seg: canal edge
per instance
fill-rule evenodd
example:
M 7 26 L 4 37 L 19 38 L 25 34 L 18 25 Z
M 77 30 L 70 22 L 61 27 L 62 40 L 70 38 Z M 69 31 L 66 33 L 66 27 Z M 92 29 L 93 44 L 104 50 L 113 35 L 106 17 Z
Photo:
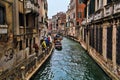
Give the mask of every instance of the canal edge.
M 106 67 L 104 63 L 106 62 L 101 61 L 99 57 L 100 56 L 95 55 L 95 53 L 98 53 L 89 46 L 89 50 L 87 50 L 87 46 L 84 42 L 71 37 L 66 37 L 68 38 L 75 41 L 76 42 L 77 42 L 87 51 L 89 52 L 87 52 L 90 56 L 100 67 L 112 80 L 120 80 L 119 76 L 118 76 L 112 72 Z
M 36 70 L 40 70 L 39 69 L 45 62 L 51 55 L 54 48 L 54 45 L 52 45 L 52 47 L 48 55 L 46 55 L 46 57 L 42 60 L 40 64 L 36 65 L 38 66 L 33 70 L 35 71 L 32 71 L 32 72 L 27 75 L 29 76 L 26 76 L 24 80 L 30 80 L 30 78 L 38 71 Z

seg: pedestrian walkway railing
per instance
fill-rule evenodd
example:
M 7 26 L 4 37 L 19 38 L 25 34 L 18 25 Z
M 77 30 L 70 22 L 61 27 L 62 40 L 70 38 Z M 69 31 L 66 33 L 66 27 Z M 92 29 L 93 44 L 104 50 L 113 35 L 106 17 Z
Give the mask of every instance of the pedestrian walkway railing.
M 0 74 L 0 80 L 7 80 L 5 79 L 14 80 L 20 80 L 25 79 L 25 77 L 29 75 L 33 70 L 34 72 L 34 70 L 37 66 L 38 63 L 39 65 L 42 61 L 48 54 L 52 48 L 52 45 L 51 45 L 47 48 L 46 49 L 46 50 L 41 52 L 37 57 L 35 54 L 26 59 L 22 60 L 19 64 L 16 64 L 15 67 L 14 65 L 12 69 L 8 70 L 5 71 Z

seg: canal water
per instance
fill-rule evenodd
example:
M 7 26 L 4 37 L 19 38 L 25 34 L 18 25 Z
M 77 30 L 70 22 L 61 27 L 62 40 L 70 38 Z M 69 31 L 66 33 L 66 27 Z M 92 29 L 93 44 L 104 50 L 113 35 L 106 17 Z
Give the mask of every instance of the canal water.
M 87 53 L 80 45 L 80 44 L 69 39 L 65 38 L 63 38 L 62 43 L 63 49 L 61 51 L 55 50 L 53 52 L 51 56 L 42 67 L 31 79 L 32 80 L 111 80 L 102 70 L 91 58 Z

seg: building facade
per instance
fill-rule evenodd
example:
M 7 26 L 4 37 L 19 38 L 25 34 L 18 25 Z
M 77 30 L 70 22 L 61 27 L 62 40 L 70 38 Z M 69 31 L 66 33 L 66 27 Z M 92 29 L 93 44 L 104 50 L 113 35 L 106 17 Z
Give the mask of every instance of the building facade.
M 120 35 L 119 31 L 120 21 L 120 4 L 119 0 L 112 0 L 114 1 L 108 0 L 88 0 L 86 6 L 86 18 L 82 21 L 81 32 L 80 30 L 81 41 L 82 39 L 85 43 L 88 51 L 91 52 L 91 51 L 97 55 L 99 55 L 99 58 L 103 58 L 101 59 L 101 63 L 103 60 L 103 64 L 111 73 L 111 74 L 117 77 L 116 79 L 120 79 L 120 61 L 119 40 Z
M 48 21 L 48 14 L 47 16 L 48 10 L 48 5 L 47 0 L 39 0 L 40 5 L 39 12 L 40 13 L 39 18 L 39 30 L 40 38 L 42 38 L 42 36 L 46 36 L 47 35 Z
M 57 15 L 52 16 L 52 32 L 54 33 L 63 34 L 61 35 L 65 34 L 65 30 L 66 22 L 66 14 L 64 12 L 60 12 L 56 14 Z
M 48 29 L 47 30 L 49 31 L 47 31 L 50 35 L 52 31 L 52 19 L 48 19 Z
M 41 25 L 39 25 L 39 23 L 43 23 L 43 24 L 47 25 L 47 1 L 44 1 L 44 11 L 40 11 L 41 9 L 39 11 L 40 5 L 41 7 L 43 6 L 40 0 L 0 0 L 0 80 L 7 80 L 5 79 L 13 80 L 22 80 L 20 79 L 24 77 L 23 75 L 27 75 L 27 74 L 31 68 L 35 65 L 35 59 L 36 55 L 35 50 L 33 47 L 34 44 L 38 44 L 40 47 L 39 43 L 40 33 Z M 39 20 L 39 15 L 43 16 L 44 22 L 41 20 Z M 24 72 L 22 72 L 23 70 L 24 68 Z M 41 21 L 43 22 L 40 22 Z
M 79 34 L 79 31 L 81 23 L 85 16 L 84 14 L 86 5 L 85 6 L 86 1 L 82 0 L 70 0 L 70 2 L 68 6 L 68 9 L 66 13 L 67 23 L 66 22 L 67 26 L 67 29 L 70 29 L 68 30 L 69 32 L 68 31 L 70 37 L 71 36 L 78 38 Z

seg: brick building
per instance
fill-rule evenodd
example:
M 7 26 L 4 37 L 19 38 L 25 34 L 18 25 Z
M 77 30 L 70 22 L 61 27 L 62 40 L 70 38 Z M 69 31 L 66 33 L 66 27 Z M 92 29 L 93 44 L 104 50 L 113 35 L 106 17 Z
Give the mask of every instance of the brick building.
M 85 6 L 86 1 L 82 0 L 70 0 L 70 2 L 68 6 L 68 9 L 66 13 L 67 23 L 66 22 L 67 26 L 68 30 L 69 28 L 68 32 L 69 31 L 68 33 L 70 33 L 67 35 L 72 36 L 77 38 L 78 36 L 81 23 L 85 16 L 84 14 L 86 5 Z
M 56 14 L 57 15 L 52 16 L 52 26 L 53 32 L 60 33 L 60 34 L 64 34 L 65 33 L 66 19 L 66 14 L 64 12 L 60 12 Z

